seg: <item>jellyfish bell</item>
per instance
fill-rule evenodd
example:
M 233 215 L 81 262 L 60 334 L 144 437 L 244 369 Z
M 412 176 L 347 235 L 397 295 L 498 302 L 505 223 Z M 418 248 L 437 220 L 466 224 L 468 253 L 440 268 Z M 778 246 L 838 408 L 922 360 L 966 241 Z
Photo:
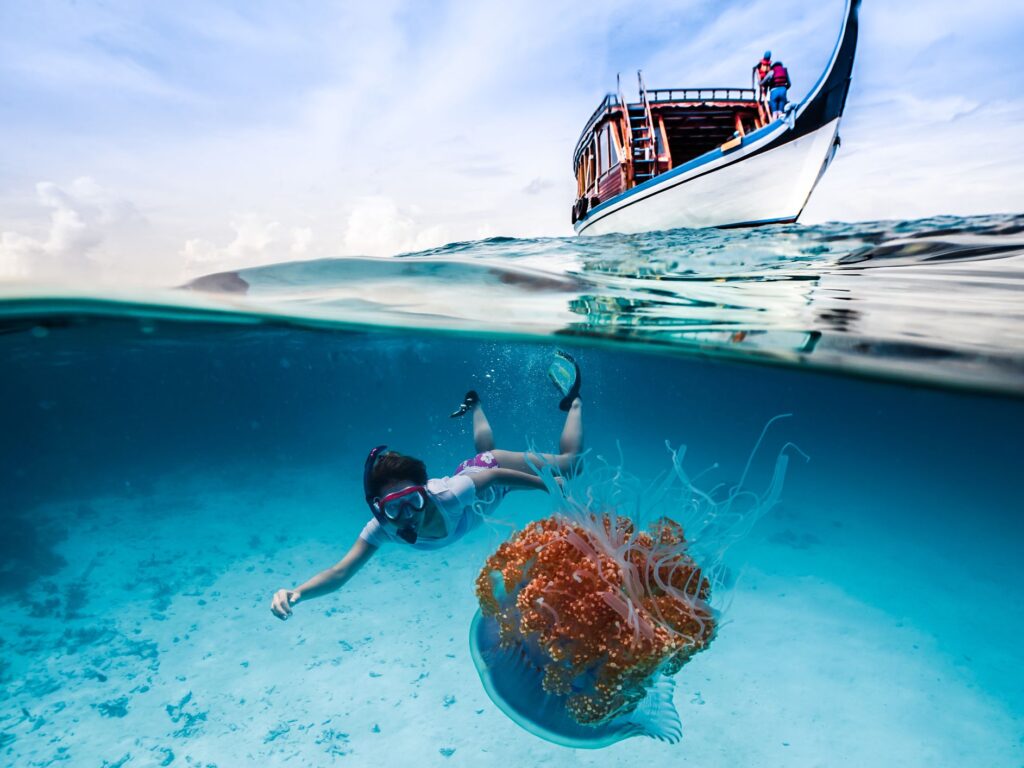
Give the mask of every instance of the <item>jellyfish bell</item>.
M 503 648 L 500 642 L 497 622 L 477 611 L 470 630 L 471 653 L 487 695 L 507 716 L 521 727 L 538 737 L 562 746 L 580 749 L 598 749 L 633 736 L 643 735 L 674 743 L 682 737 L 682 724 L 672 701 L 675 682 L 671 677 L 660 676 L 651 686 L 643 701 L 631 711 L 598 725 L 580 725 L 566 710 L 563 697 L 548 693 L 543 688 L 542 655 L 537 648 Z
M 672 701 L 675 682 L 670 676 L 713 639 L 715 614 L 709 606 L 711 584 L 688 554 L 681 526 L 663 518 L 641 532 L 627 519 L 607 513 L 584 516 L 555 515 L 518 531 L 489 558 L 476 582 L 480 607 L 471 629 L 471 652 L 487 694 L 513 721 L 543 739 L 572 748 L 598 748 L 640 734 L 675 744 L 682 736 L 682 724 Z

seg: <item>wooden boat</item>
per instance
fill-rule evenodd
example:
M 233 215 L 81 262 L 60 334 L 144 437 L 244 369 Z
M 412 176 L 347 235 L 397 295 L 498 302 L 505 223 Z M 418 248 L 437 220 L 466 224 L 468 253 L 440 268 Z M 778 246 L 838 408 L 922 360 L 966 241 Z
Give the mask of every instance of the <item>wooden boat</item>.
M 825 71 L 803 101 L 789 105 L 783 116 L 775 120 L 758 88 L 693 88 L 647 89 L 639 72 L 639 101 L 627 104 L 620 89 L 606 96 L 587 123 L 573 153 L 579 193 L 571 214 L 574 227 L 579 234 L 631 233 L 687 227 L 739 227 L 796 222 L 840 144 L 838 130 L 849 86 L 856 48 L 860 0 L 847 0 L 842 30 Z

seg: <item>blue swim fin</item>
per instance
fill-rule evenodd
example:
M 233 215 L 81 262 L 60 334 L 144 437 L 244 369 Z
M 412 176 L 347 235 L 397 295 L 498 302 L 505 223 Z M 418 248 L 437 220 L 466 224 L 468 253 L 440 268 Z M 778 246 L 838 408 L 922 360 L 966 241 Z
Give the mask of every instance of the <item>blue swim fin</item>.
M 572 403 L 579 395 L 581 382 L 581 376 L 579 368 L 572 356 L 560 350 L 556 350 L 554 359 L 548 369 L 548 377 L 563 396 L 559 404 L 560 410 L 568 412 Z

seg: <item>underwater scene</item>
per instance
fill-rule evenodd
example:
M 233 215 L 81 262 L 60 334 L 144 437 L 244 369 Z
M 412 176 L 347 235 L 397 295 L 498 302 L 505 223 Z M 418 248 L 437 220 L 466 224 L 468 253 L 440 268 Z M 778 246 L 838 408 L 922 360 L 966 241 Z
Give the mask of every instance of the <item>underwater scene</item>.
M 454 765 L 1018 766 L 1024 764 L 1024 497 L 1019 450 L 1024 429 L 1024 218 L 982 218 L 467 243 L 391 259 L 336 259 L 220 273 L 164 292 L 5 286 L 0 306 L 0 587 L 6 609 L 0 639 L 0 763 L 13 766 Z M 416 546 L 398 538 L 420 511 L 404 490 L 365 485 L 380 458 L 370 450 L 384 446 L 424 462 L 429 479 L 422 496 L 476 494 L 480 516 L 445 547 Z M 341 588 L 282 606 L 272 602 L 343 560 L 372 521 L 388 535 Z M 504 468 L 493 488 L 466 478 Z

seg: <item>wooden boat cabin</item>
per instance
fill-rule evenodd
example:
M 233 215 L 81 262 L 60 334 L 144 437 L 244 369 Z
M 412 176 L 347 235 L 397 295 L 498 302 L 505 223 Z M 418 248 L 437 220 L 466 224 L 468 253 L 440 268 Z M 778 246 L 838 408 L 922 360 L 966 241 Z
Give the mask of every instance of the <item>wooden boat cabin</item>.
M 639 72 L 639 101 L 626 103 L 621 91 L 607 94 L 588 121 L 577 143 L 574 154 L 574 168 L 577 180 L 577 199 L 571 212 L 574 225 L 596 206 L 632 188 L 717 148 L 726 151 L 741 144 L 743 136 L 770 123 L 770 108 L 754 88 L 679 88 L 646 90 L 642 76 Z

